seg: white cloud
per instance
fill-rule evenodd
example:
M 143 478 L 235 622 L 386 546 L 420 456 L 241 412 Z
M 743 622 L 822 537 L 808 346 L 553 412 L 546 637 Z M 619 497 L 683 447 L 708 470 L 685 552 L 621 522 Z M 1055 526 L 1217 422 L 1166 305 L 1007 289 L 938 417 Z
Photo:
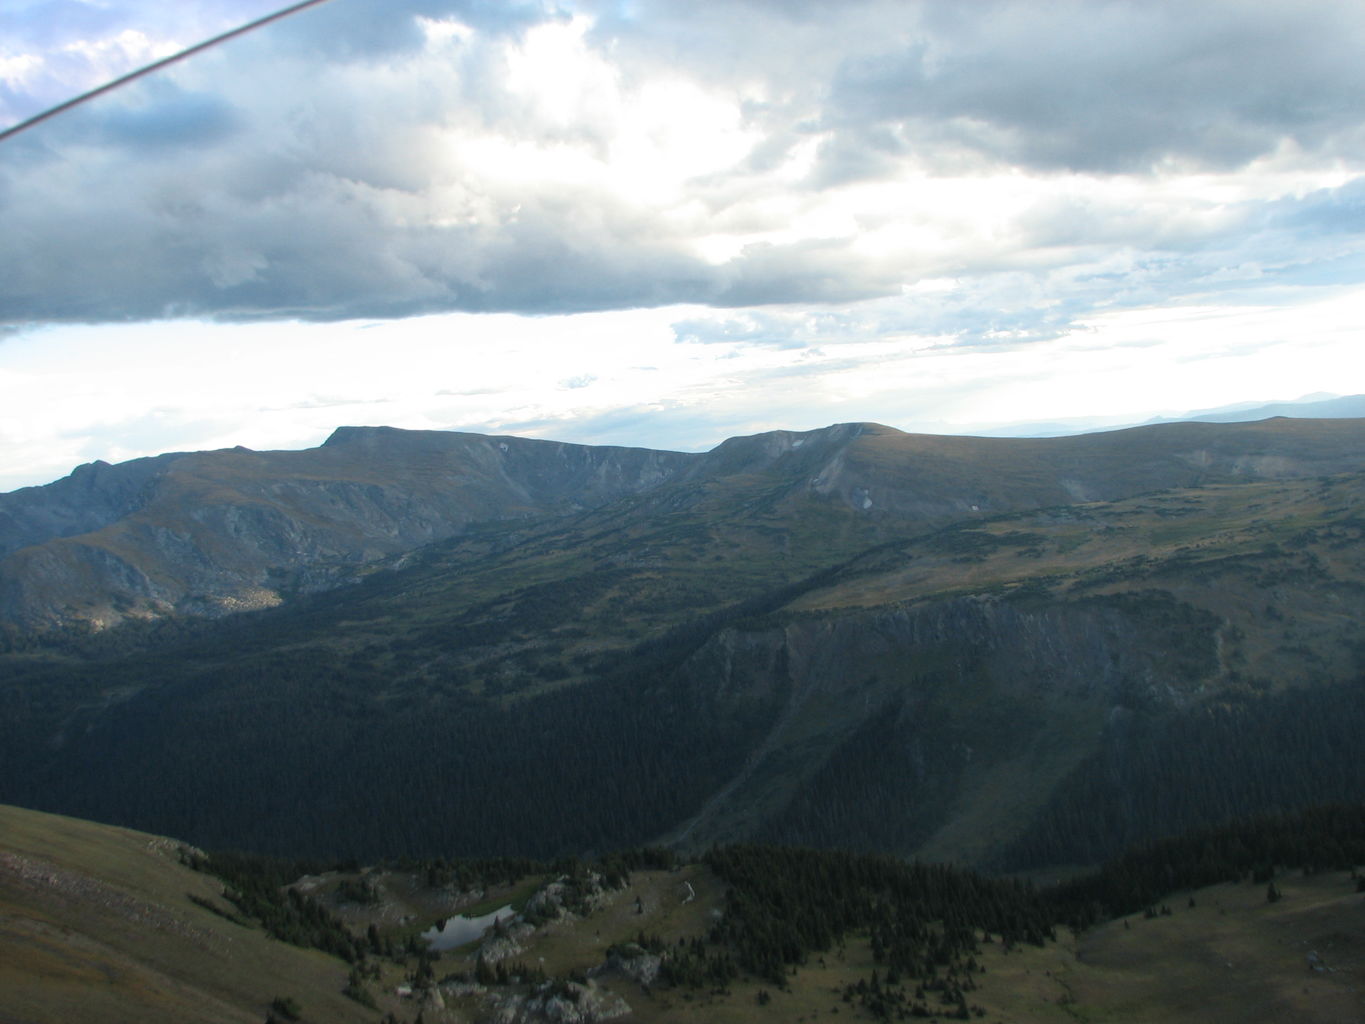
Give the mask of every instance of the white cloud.
M 7 461 L 27 464 L 43 443 L 35 425 L 65 414 L 81 436 L 124 453 L 163 436 L 173 445 L 314 443 L 342 412 L 387 417 L 397 425 L 549 428 L 585 439 L 651 423 L 716 441 L 727 429 L 867 418 L 908 425 L 1086 413 L 1077 400 L 1150 379 L 1155 408 L 1179 407 L 1176 394 L 1256 387 L 1282 373 L 1292 392 L 1341 389 L 1342 324 L 1359 322 L 1350 299 L 1365 281 L 1365 111 L 1360 110 L 1365 13 L 1353 5 L 1322 1 L 1205 4 L 920 0 L 851 3 L 507 2 L 345 0 L 301 14 L 3 143 L 0 199 L 0 380 L 15 405 L 0 421 Z M 22 5 L 0 53 L 0 118 L 273 9 L 265 0 L 202 0 L 193 4 L 43 0 Z M 63 369 L 33 370 L 36 347 L 61 349 Z M 202 389 L 186 375 L 208 361 L 221 388 Z M 1311 356 L 1290 368 L 1283 357 L 1289 336 Z M 1167 309 L 1160 336 L 1133 327 Z M 1199 332 L 1215 328 L 1239 336 L 1223 348 Z M 1289 397 L 1277 388 L 1227 399 Z
M 497 15 L 439 0 L 381 7 L 361 1 L 322 8 L 103 101 L 12 145 L 0 195 L 11 230 L 0 263 L 29 266 L 0 308 L 7 322 L 152 318 L 164 315 L 338 319 L 456 310 L 562 311 L 706 301 L 722 306 L 849 301 L 894 294 L 922 279 L 1085 264 L 1095 248 L 1189 254 L 1196 273 L 1207 272 L 1197 255 L 1254 220 L 1255 206 L 1349 179 L 1360 169 L 1361 112 L 1336 98 L 1362 74 L 1345 52 L 1365 34 L 1365 20 L 1327 3 L 1298 10 L 1262 5 L 1245 17 L 1220 2 L 1178 17 L 1169 5 L 990 3 L 969 19 L 953 4 L 854 5 L 836 19 L 825 9 L 745 5 L 685 13 L 660 3 L 629 21 L 586 4 L 575 14 L 512 6 Z M 171 43 L 127 27 L 63 47 L 127 62 Z M 736 32 L 748 47 L 733 68 L 716 59 L 736 47 Z M 1308 44 L 1324 30 L 1334 33 L 1318 54 Z M 1275 50 L 1273 69 L 1246 63 Z M 95 182 L 121 181 L 116 195 Z

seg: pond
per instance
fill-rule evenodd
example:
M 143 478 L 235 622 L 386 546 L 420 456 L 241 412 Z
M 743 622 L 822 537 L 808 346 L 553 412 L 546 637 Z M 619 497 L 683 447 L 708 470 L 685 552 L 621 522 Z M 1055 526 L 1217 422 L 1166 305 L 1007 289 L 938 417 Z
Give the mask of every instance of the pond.
M 509 923 L 515 915 L 510 904 L 487 914 L 473 918 L 462 916 L 449 918 L 423 933 L 421 937 L 430 943 L 430 948 L 437 951 L 454 949 L 476 940 L 500 918 Z

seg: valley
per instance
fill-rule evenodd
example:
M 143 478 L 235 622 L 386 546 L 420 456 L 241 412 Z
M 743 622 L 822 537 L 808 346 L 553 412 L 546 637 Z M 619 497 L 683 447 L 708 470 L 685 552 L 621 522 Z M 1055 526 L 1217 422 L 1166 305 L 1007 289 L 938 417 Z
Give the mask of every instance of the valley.
M 3 1012 L 19 1020 L 259 1019 L 458 1020 L 634 1019 L 642 1021 L 951 1018 L 1015 1021 L 1234 1020 L 1255 1005 L 1304 1021 L 1350 1020 L 1359 971 L 1354 817 L 1312 811 L 1364 794 L 1361 596 L 1365 586 L 1365 427 L 1358 421 L 1269 421 L 1251 424 L 1180 424 L 1042 441 L 915 437 L 866 423 L 734 439 L 701 456 L 364 429 L 306 453 L 209 453 L 78 472 L 49 492 L 0 496 L 12 552 L 0 565 L 0 790 L 9 970 Z M 1334 835 L 1317 854 L 1281 840 L 1204 838 L 1196 851 L 1147 844 L 1218 825 L 1304 813 L 1303 833 Z M 480 946 L 432 955 L 418 938 L 442 919 L 511 905 L 520 916 Z M 1284 898 L 1268 905 L 1257 856 L 1271 860 Z M 1131 856 L 1165 857 L 1164 873 L 1127 876 Z M 113 489 L 90 507 L 62 496 L 77 484 Z M 1302 982 L 1309 951 L 1332 965 Z

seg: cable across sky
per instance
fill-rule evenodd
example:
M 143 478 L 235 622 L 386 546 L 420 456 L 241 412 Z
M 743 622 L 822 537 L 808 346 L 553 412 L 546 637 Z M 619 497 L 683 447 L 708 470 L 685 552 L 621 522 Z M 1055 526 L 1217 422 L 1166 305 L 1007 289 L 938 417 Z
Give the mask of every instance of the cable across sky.
M 304 0 L 225 32 L 140 68 L 46 110 L 32 117 L 0 131 L 0 142 L 31 128 L 57 115 L 193 55 L 308 8 L 325 3 L 330 0 Z

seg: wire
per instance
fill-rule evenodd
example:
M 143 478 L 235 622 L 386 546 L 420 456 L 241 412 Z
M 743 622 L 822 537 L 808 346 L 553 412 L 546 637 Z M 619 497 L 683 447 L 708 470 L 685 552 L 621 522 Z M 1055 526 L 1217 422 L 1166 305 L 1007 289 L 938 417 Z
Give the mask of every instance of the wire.
M 164 58 L 77 96 L 24 121 L 0 131 L 0 142 L 83 103 L 209 48 L 310 7 L 326 3 L 330 0 L 304 0 L 223 33 Z

